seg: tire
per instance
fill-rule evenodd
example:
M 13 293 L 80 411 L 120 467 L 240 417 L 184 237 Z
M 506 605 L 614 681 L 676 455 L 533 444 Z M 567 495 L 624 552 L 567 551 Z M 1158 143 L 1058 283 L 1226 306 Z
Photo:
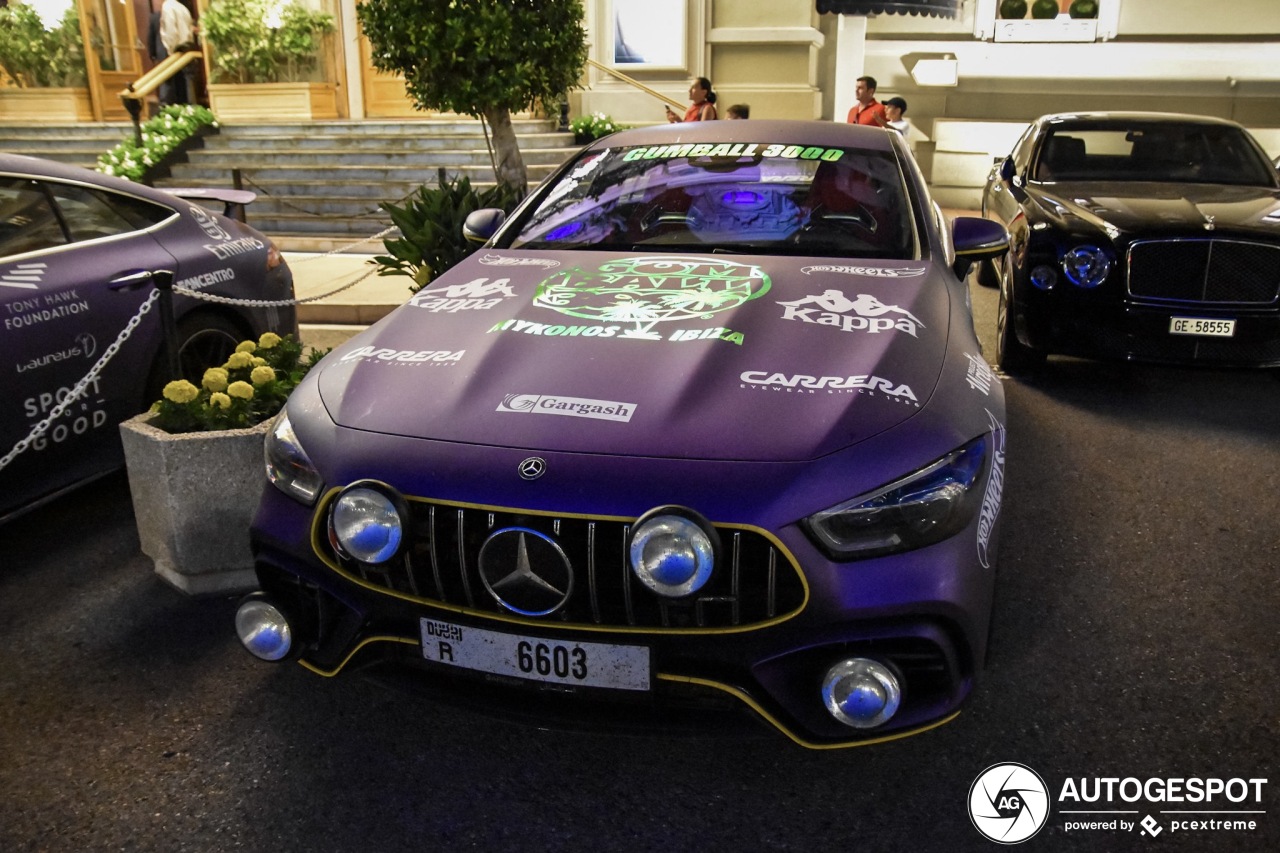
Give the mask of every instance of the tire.
M 996 357 L 997 367 L 1007 375 L 1014 376 L 1024 375 L 1031 372 L 1043 364 L 1046 357 L 1045 353 L 1026 346 L 1019 341 L 1015 333 L 1008 292 L 1012 289 L 1006 273 L 1006 281 L 1000 289 L 997 317 L 997 352 Z
M 206 368 L 223 365 L 239 343 L 249 336 L 242 327 L 224 315 L 212 312 L 198 311 L 185 316 L 177 323 L 180 376 L 199 386 Z M 169 374 L 166 351 L 163 342 L 149 373 L 144 404 L 144 408 L 159 398 L 164 387 L 172 378 Z

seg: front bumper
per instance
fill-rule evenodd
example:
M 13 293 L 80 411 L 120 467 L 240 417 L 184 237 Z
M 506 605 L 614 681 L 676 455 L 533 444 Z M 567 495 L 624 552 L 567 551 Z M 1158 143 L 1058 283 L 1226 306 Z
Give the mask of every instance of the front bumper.
M 699 625 L 695 617 L 674 612 L 657 624 L 635 626 L 516 617 L 481 596 L 470 601 L 440 601 L 431 590 L 394 589 L 351 573 L 326 554 L 312 513 L 268 486 L 254 526 L 253 545 L 263 591 L 305 616 L 299 661 L 323 676 L 363 667 L 414 673 L 416 681 L 436 691 L 545 723 L 588 716 L 596 725 L 612 720 L 641 721 L 664 727 L 686 709 L 709 711 L 723 718 L 728 708 L 747 710 L 806 747 L 825 748 L 873 743 L 917 733 L 950 720 L 967 694 L 984 653 L 991 600 L 991 573 L 973 561 L 971 530 L 921 551 L 852 564 L 828 563 L 797 529 L 781 532 L 778 546 L 799 568 L 806 595 L 797 607 L 783 602 L 772 618 Z M 422 619 L 506 633 L 553 643 L 600 642 L 649 648 L 652 678 L 648 690 L 606 690 L 462 670 L 426 659 L 423 652 Z M 826 668 L 853 655 L 886 662 L 904 683 L 902 709 L 878 729 L 858 730 L 835 721 L 821 702 L 820 687 Z

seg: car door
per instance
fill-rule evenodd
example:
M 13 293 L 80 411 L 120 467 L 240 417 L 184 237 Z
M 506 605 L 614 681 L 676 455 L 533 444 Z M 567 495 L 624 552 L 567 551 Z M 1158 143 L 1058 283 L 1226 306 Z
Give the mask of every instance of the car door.
M 175 260 L 147 231 L 174 213 L 156 205 L 112 194 L 86 184 L 16 175 L 0 175 L 0 369 L 5 375 L 6 394 L 0 396 L 0 454 L 6 454 L 44 419 L 88 372 L 143 305 L 152 289 L 144 273 L 175 269 Z M 151 310 L 136 332 L 74 404 L 0 472 L 0 516 L 119 466 L 122 456 L 116 424 L 137 411 L 150 367 L 159 311 Z

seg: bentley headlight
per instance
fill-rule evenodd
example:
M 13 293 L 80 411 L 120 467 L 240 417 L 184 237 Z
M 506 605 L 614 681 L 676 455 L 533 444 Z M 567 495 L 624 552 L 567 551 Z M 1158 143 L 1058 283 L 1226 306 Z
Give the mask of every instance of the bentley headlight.
M 277 418 L 265 441 L 264 451 L 267 476 L 271 483 L 291 497 L 308 506 L 314 503 L 323 486 L 322 478 L 297 439 L 286 412 L 282 412 Z
M 713 527 L 697 513 L 681 507 L 661 507 L 644 514 L 633 526 L 627 546 L 632 571 L 647 588 L 664 597 L 677 598 L 693 594 L 703 587 L 710 578 L 715 564 L 715 555 L 718 549 L 718 537 Z
M 918 471 L 876 490 L 814 514 L 805 520 L 805 526 L 816 541 L 834 560 L 848 560 L 872 557 L 924 547 L 954 535 L 969 524 L 981 503 L 980 483 L 988 440 L 985 434 Z
M 400 552 L 407 512 L 402 499 L 381 484 L 362 480 L 349 486 L 331 504 L 329 521 L 331 538 L 342 554 L 363 563 L 376 565 L 388 562 Z
M 1062 267 L 1069 280 L 1077 286 L 1084 288 L 1093 288 L 1103 283 L 1111 269 L 1111 262 L 1107 254 L 1097 246 L 1083 245 L 1070 250 L 1062 257 Z

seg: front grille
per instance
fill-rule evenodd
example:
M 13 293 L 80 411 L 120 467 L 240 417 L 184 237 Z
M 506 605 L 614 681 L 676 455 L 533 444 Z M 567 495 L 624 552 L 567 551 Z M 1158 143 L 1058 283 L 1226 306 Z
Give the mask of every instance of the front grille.
M 1280 293 L 1280 246 L 1221 239 L 1137 241 L 1131 245 L 1128 254 L 1128 289 L 1131 296 L 1144 299 L 1234 305 L 1266 305 L 1274 303 Z
M 806 586 L 791 557 L 758 529 L 716 525 L 723 547 L 720 562 L 707 584 L 696 595 L 675 602 L 653 594 L 636 579 L 629 568 L 625 546 L 631 520 L 554 515 L 494 507 L 477 507 L 410 498 L 409 546 L 402 557 L 383 567 L 368 566 L 337 553 L 328 542 L 324 523 L 317 524 L 314 547 L 331 567 L 367 585 L 411 599 L 511 617 L 491 594 L 481 578 L 478 556 L 492 533 L 513 528 L 532 530 L 551 538 L 563 552 L 573 573 L 572 591 L 565 605 L 540 619 L 560 627 L 704 630 L 744 629 L 789 617 L 805 606 Z M 328 517 L 327 502 L 318 509 L 321 520 Z

